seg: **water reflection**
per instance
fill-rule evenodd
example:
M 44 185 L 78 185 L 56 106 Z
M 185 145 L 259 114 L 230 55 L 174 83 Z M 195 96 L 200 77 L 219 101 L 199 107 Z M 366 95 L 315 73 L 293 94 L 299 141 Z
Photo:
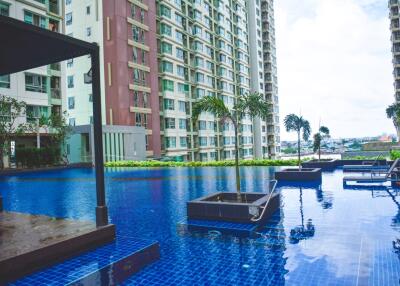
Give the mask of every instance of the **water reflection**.
M 290 231 L 290 235 L 289 239 L 290 243 L 295 244 L 299 243 L 302 240 L 308 239 L 314 236 L 315 232 L 315 227 L 312 222 L 311 218 L 308 219 L 306 225 L 304 225 L 304 220 L 303 199 L 303 190 L 300 186 L 300 200 L 299 198 L 300 205 L 300 209 L 301 225 L 295 227 Z

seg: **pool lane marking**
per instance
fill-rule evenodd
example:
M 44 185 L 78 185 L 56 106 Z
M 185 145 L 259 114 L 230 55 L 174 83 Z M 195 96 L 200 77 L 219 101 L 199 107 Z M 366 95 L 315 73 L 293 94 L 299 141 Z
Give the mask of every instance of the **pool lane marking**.
M 356 285 L 358 286 L 359 284 L 360 269 L 361 267 L 361 260 L 362 250 L 364 237 L 362 235 L 361 240 L 360 249 L 359 253 L 358 266 L 357 276 Z

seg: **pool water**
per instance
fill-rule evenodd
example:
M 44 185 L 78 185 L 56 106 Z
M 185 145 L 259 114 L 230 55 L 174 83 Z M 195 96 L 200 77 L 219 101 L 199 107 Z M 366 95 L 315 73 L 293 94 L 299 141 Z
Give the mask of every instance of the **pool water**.
M 280 182 L 277 187 L 282 193 L 282 208 L 265 225 L 254 230 L 251 235 L 245 235 L 239 229 L 226 232 L 216 229 L 211 222 L 209 230 L 188 227 L 186 216 L 186 201 L 215 192 L 235 189 L 234 168 L 204 168 L 128 169 L 108 169 L 106 173 L 106 188 L 110 219 L 117 227 L 117 234 L 122 237 L 135 237 L 160 241 L 161 258 L 125 281 L 125 285 L 326 285 L 399 285 L 400 273 L 400 257 L 393 241 L 400 237 L 400 190 L 385 186 L 352 188 L 344 188 L 342 182 L 343 172 L 339 169 L 332 172 L 323 172 L 322 184 L 308 184 L 286 185 Z M 94 173 L 92 169 L 70 169 L 70 170 L 30 173 L 0 178 L 0 194 L 4 196 L 5 210 L 94 221 L 95 193 Z M 242 167 L 241 171 L 243 192 L 260 192 L 267 189 L 269 179 L 273 178 L 274 168 L 260 167 Z

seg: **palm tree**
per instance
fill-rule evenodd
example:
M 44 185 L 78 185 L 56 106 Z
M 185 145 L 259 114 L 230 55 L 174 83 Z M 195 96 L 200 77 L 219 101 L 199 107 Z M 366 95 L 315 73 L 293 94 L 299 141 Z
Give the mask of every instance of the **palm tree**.
M 236 178 L 236 188 L 238 201 L 241 201 L 240 188 L 239 156 L 239 150 L 238 135 L 240 120 L 241 117 L 248 115 L 251 117 L 266 117 L 270 111 L 267 103 L 261 94 L 257 93 L 250 93 L 238 98 L 232 109 L 226 106 L 223 100 L 215 96 L 205 96 L 193 105 L 192 118 L 195 123 L 202 112 L 209 112 L 219 119 L 221 123 L 228 121 L 232 122 L 234 126 L 235 140 L 235 156 Z
M 311 128 L 309 122 L 301 116 L 297 116 L 296 114 L 290 114 L 285 117 L 284 121 L 284 125 L 286 129 L 287 133 L 293 131 L 297 132 L 298 138 L 298 160 L 299 170 L 301 167 L 301 157 L 300 152 L 301 134 L 303 138 L 306 142 L 308 140 L 311 133 Z
M 321 143 L 323 139 L 328 138 L 329 138 L 330 134 L 330 132 L 328 128 L 324 126 L 320 126 L 319 131 L 315 134 L 314 135 L 314 139 L 313 150 L 314 152 L 318 151 L 318 156 L 319 162 L 321 159 Z
M 398 103 L 396 102 L 387 107 L 386 112 L 388 118 L 393 120 L 393 123 L 396 128 L 396 130 L 398 134 L 398 140 L 400 141 L 399 133 L 400 123 L 400 103 Z

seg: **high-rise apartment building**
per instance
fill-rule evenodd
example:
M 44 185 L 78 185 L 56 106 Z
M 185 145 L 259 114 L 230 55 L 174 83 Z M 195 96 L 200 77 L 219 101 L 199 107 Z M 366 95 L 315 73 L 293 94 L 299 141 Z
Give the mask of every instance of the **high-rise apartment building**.
M 29 122 L 35 123 L 41 115 L 48 116 L 52 113 L 56 113 L 60 114 L 62 110 L 62 99 L 65 94 L 65 68 L 63 63 L 57 63 L 47 66 L 45 66 L 9 75 L 0 77 L 0 95 L 3 95 L 15 98 L 20 101 L 24 101 L 27 104 L 26 117 L 19 120 L 20 123 Z M 14 18 L 47 29 L 57 32 L 63 33 L 63 24 L 64 12 L 61 0 L 26 0 L 22 1 L 12 0 L 0 0 L 0 14 Z M 29 134 L 27 133 L 22 135 L 16 140 L 16 144 L 22 146 L 36 146 L 36 134 Z M 39 133 L 48 133 L 48 130 L 41 128 Z
M 276 43 L 275 36 L 274 4 L 274 0 L 261 0 L 262 44 L 263 56 L 264 82 L 264 94 L 268 102 L 270 102 L 270 107 L 271 113 L 266 121 L 266 142 L 267 146 L 266 153 L 271 157 L 275 157 L 280 154 L 280 134 L 279 111 L 278 82 L 277 75 Z M 263 134 L 265 134 L 265 130 L 263 130 Z M 256 0 L 257 4 L 260 1 Z M 258 64 L 259 68 L 262 65 Z M 257 29 L 257 34 L 259 33 Z
M 123 0 L 114 1 L 104 0 L 90 0 L 86 1 L 72 0 L 65 0 L 65 15 L 66 34 L 91 42 L 95 42 L 100 46 L 101 62 L 101 84 L 103 124 L 115 127 L 114 133 L 105 134 L 105 141 L 106 159 L 119 159 L 113 152 L 118 153 L 119 146 L 125 145 L 121 135 L 125 126 L 141 126 L 146 128 L 146 150 L 149 157 L 160 157 L 160 127 L 157 68 L 156 28 L 155 1 Z M 91 85 L 86 83 L 84 74 L 90 71 L 90 58 L 84 57 L 67 62 L 67 108 L 71 125 L 86 125 L 92 123 L 92 102 Z
M 271 103 L 271 109 L 275 113 L 269 118 L 243 118 L 240 123 L 240 157 L 247 158 L 274 156 L 279 153 L 279 138 L 274 28 L 272 0 L 221 0 L 217 1 L 203 0 L 94 0 L 84 1 L 66 0 L 66 33 L 85 40 L 97 42 L 101 48 L 102 58 L 102 84 L 104 125 L 146 126 L 148 157 L 170 156 L 188 160 L 208 160 L 233 159 L 235 138 L 232 123 L 221 124 L 212 114 L 202 113 L 197 122 L 192 122 L 191 117 L 193 105 L 197 100 L 207 95 L 218 96 L 230 107 L 234 105 L 237 98 L 251 92 L 262 92 Z M 89 59 L 82 58 L 67 63 L 68 110 L 71 125 L 91 124 L 90 86 L 85 84 L 83 74 L 89 71 Z
M 396 102 L 400 102 L 400 15 L 399 11 L 400 7 L 400 0 L 389 0 L 389 4 L 390 14 L 389 13 L 391 23 L 390 24 L 391 33 L 393 65 L 394 67 L 393 74 L 394 78 L 394 82 L 395 98 Z M 397 130 L 398 136 L 400 136 L 400 130 Z

